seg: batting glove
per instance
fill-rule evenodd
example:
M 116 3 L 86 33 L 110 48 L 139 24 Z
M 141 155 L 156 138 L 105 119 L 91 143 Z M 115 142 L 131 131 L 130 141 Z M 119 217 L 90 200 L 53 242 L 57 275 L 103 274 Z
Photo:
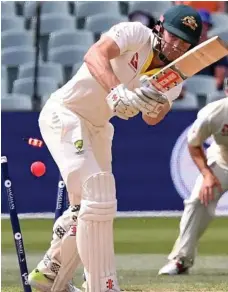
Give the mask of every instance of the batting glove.
M 120 118 L 127 120 L 132 117 L 136 116 L 139 112 L 138 108 L 135 107 L 132 102 L 135 98 L 137 98 L 136 94 L 126 88 L 125 85 L 121 84 L 119 85 L 113 89 L 107 97 L 107 102 L 112 111 Z
M 144 76 L 140 79 L 140 83 L 141 87 L 137 88 L 133 91 L 137 94 L 138 99 L 135 99 L 133 103 L 135 107 L 139 109 L 142 113 L 154 118 L 156 118 L 161 111 L 165 104 L 169 102 L 166 96 L 161 92 L 156 89 L 151 83 L 148 77 Z

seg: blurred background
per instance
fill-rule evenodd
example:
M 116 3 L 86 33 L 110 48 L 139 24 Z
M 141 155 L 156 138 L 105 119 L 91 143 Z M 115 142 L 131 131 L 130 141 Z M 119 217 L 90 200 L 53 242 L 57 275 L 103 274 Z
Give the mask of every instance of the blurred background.
M 18 209 L 19 213 L 38 212 L 49 212 L 54 211 L 58 177 L 58 171 L 46 148 L 37 149 L 27 145 L 23 138 L 41 138 L 38 127 L 37 121 L 40 110 L 52 92 L 65 83 L 75 74 L 82 63 L 83 57 L 90 46 L 99 38 L 100 34 L 115 24 L 124 21 L 139 21 L 151 28 L 159 18 L 170 6 L 182 3 L 192 6 L 198 10 L 203 21 L 202 41 L 217 34 L 228 43 L 228 1 L 147 1 L 143 2 L 111 1 L 69 1 L 16 1 L 1 1 L 1 36 L 2 50 L 1 83 L 2 137 L 2 155 L 8 155 L 10 172 L 18 199 Z M 197 175 L 197 171 L 191 161 L 186 148 L 186 130 L 194 120 L 199 109 L 207 103 L 225 97 L 224 79 L 228 76 L 228 61 L 227 57 L 204 69 L 185 83 L 179 99 L 174 103 L 173 110 L 163 122 L 155 127 L 150 127 L 144 124 L 138 116 L 127 123 L 118 119 L 112 119 L 116 130 L 113 147 L 113 168 L 117 181 L 118 211 L 174 211 L 183 209 L 183 198 L 188 196 Z M 30 164 L 37 160 L 43 161 L 47 167 L 47 174 L 40 178 L 35 178 L 30 171 Z M 2 213 L 8 213 L 6 198 L 2 195 Z M 224 203 L 220 208 L 224 212 Z
M 33 269 L 48 247 L 53 223 L 53 213 L 55 209 L 59 172 L 46 147 L 36 148 L 29 145 L 23 138 L 41 138 L 38 126 L 38 117 L 41 109 L 51 93 L 70 79 L 82 64 L 83 57 L 88 48 L 98 39 L 101 33 L 120 21 L 139 21 L 151 28 L 168 7 L 182 3 L 193 6 L 199 11 L 203 21 L 202 41 L 216 34 L 228 42 L 228 1 L 147 1 L 143 2 L 111 1 L 76 2 L 58 1 L 1 1 L 1 42 L 2 46 L 1 83 L 2 155 L 8 155 L 9 171 L 16 199 L 18 213 L 23 213 L 21 218 L 33 218 L 20 221 L 27 257 L 29 272 Z M 199 255 L 190 276 L 158 278 L 157 273 L 164 263 L 178 233 L 179 218 L 169 218 L 180 214 L 183 209 L 183 199 L 189 196 L 198 173 L 188 153 L 186 135 L 200 108 L 211 101 L 223 98 L 228 84 L 226 80 L 228 67 L 227 57 L 205 69 L 184 84 L 182 93 L 165 120 L 155 127 L 149 127 L 138 116 L 126 122 L 116 118 L 112 120 L 115 130 L 113 146 L 113 171 L 116 178 L 118 209 L 122 216 L 133 216 L 137 218 L 117 218 L 114 223 L 116 260 L 121 288 L 130 291 L 155 291 L 159 292 L 196 291 L 227 291 L 228 284 L 227 231 L 228 217 L 220 217 L 215 219 L 200 242 L 198 250 Z M 2 280 L 2 292 L 22 291 L 10 220 L 1 220 Z M 30 167 L 34 161 L 42 161 L 46 166 L 46 174 L 38 179 L 31 174 Z M 216 213 L 228 216 L 228 192 L 220 201 Z M 8 211 L 7 195 L 2 191 L 1 202 L 2 218 L 8 218 Z M 82 269 L 78 269 L 76 276 L 76 283 L 79 288 L 82 282 Z M 211 144 L 209 139 L 205 144 L 205 149 Z

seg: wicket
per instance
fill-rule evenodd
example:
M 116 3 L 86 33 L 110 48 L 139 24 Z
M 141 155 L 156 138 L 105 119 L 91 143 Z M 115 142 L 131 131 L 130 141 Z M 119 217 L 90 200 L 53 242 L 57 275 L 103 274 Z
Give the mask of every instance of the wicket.
M 16 208 L 16 202 L 15 197 L 12 186 L 12 182 L 9 175 L 8 165 L 8 161 L 6 156 L 1 156 L 1 166 L 3 181 L 8 200 L 9 209 L 10 217 L 14 238 L 20 271 L 20 274 L 24 290 L 24 292 L 32 292 L 31 287 L 28 282 L 28 271 L 26 258 L 22 235 L 19 222 L 18 215 Z M 69 205 L 68 199 L 66 193 L 66 188 L 65 184 L 60 174 L 59 178 L 57 196 L 56 202 L 55 219 L 56 220 L 58 219 Z
M 23 239 L 21 231 L 18 217 L 16 207 L 16 202 L 15 197 L 12 186 L 12 181 L 10 180 L 8 168 L 8 164 L 7 157 L 2 155 L 1 160 L 1 167 L 4 185 L 8 199 L 10 218 L 13 232 L 16 250 L 18 258 L 18 262 L 19 264 L 22 283 L 24 288 L 24 292 L 32 292 L 31 287 L 28 282 L 28 271 L 26 257 L 24 248 Z
M 66 187 L 64 182 L 60 174 L 59 178 L 57 194 L 56 204 L 55 215 L 55 221 L 62 215 L 66 206 L 65 205 L 66 191 Z

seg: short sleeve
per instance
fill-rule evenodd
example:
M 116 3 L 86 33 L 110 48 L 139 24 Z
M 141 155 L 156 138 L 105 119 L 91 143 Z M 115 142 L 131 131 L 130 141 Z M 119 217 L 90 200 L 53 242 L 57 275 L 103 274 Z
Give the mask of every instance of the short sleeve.
M 227 116 L 226 108 L 223 100 L 227 101 L 225 100 L 227 99 L 222 99 L 217 101 L 207 104 L 204 108 L 199 111 L 197 118 L 193 125 L 189 131 L 188 136 L 188 143 L 194 146 L 198 146 L 202 145 L 205 140 L 212 135 L 219 131 L 224 119 L 224 116 Z
M 114 40 L 120 49 L 120 54 L 122 54 L 127 51 L 136 51 L 141 48 L 144 44 L 146 44 L 150 37 L 152 33 L 151 30 L 139 22 L 124 22 L 118 24 L 114 26 L 107 32 L 102 35 L 108 36 Z
M 193 146 L 199 146 L 203 144 L 206 139 L 212 135 L 211 122 L 211 115 L 213 111 L 213 109 L 210 104 L 201 109 L 199 112 L 197 116 L 197 118 L 190 129 L 188 133 L 188 143 Z
M 211 136 L 211 133 L 208 119 L 206 118 L 208 117 L 201 118 L 203 117 L 198 117 L 193 124 L 188 133 L 188 144 L 192 145 L 193 146 L 201 146 L 207 138 Z

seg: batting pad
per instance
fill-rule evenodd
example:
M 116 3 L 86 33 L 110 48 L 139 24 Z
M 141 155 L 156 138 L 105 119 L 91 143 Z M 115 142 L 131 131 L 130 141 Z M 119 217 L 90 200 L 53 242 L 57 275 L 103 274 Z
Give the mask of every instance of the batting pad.
M 77 244 L 80 257 L 86 270 L 87 280 L 87 291 L 92 292 L 120 291 L 117 281 L 114 259 L 113 232 L 113 218 L 115 217 L 117 206 L 115 184 L 113 174 L 106 172 L 93 175 L 84 183 L 83 188 L 81 206 L 78 219 Z
M 77 267 L 80 263 L 80 259 L 75 242 L 76 242 L 75 235 L 76 237 L 76 230 L 75 226 L 73 226 L 62 239 L 62 243 L 60 252 L 61 256 L 61 266 L 55 279 L 53 285 L 51 289 L 51 291 L 55 292 L 56 291 L 63 291 L 67 286 L 69 281 L 71 281 L 73 277 Z
M 70 206 L 68 210 L 64 212 L 62 216 L 58 218 L 54 225 L 53 230 L 53 239 L 51 243 L 51 246 L 47 253 L 50 257 L 52 263 L 55 259 L 59 259 L 60 264 L 54 278 L 54 283 L 52 287 L 51 291 L 61 291 L 65 289 L 68 284 L 68 282 L 72 280 L 75 271 L 80 262 L 80 258 L 77 250 L 76 239 L 77 222 L 77 218 L 79 211 L 80 206 Z
M 53 227 L 53 234 L 51 244 L 42 261 L 38 264 L 37 268 L 44 274 L 50 278 L 55 279 L 58 273 L 61 266 L 61 255 L 62 241 L 64 236 L 68 236 L 67 234 L 70 229 L 72 225 L 76 224 L 76 223 L 73 219 L 74 213 L 72 212 L 70 207 L 68 210 L 63 213 L 63 215 L 58 218 L 55 223 Z M 73 253 L 72 251 L 72 255 L 73 257 Z

